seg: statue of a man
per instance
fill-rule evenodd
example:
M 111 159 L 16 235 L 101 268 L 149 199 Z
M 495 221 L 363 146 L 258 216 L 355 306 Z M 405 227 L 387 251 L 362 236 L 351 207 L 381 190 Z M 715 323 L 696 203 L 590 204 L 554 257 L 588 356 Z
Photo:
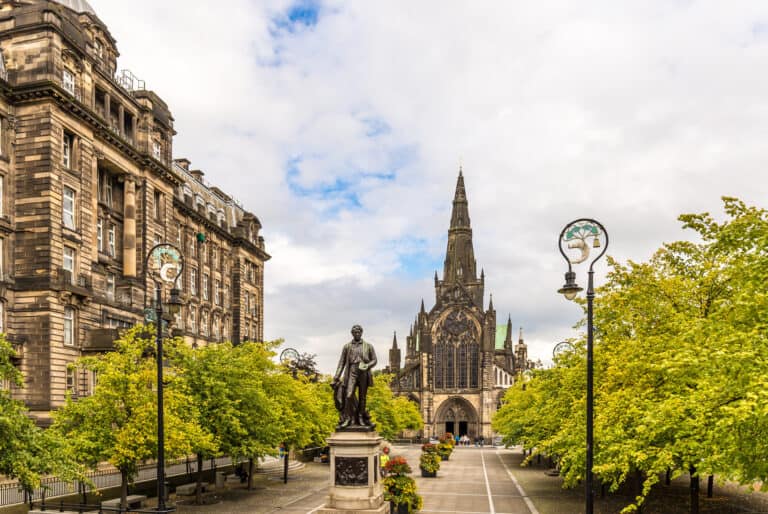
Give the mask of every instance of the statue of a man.
M 373 384 L 371 369 L 378 363 L 373 346 L 362 339 L 363 328 L 359 325 L 354 325 L 351 330 L 353 339 L 344 345 L 332 385 L 334 389 L 337 408 L 340 412 L 340 422 L 338 428 L 342 429 L 352 425 L 373 428 L 366 406 L 367 388 Z M 359 391 L 356 399 L 355 395 L 355 389 Z

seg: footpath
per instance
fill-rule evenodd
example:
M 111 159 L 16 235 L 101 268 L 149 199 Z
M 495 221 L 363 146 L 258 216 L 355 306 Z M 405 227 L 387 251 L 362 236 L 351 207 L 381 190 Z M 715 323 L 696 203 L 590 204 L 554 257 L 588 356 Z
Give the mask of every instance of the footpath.
M 424 497 L 423 514 L 579 514 L 584 512 L 583 489 L 563 490 L 561 477 L 547 475 L 547 466 L 542 462 L 520 467 L 523 457 L 519 448 L 511 449 L 489 447 L 481 448 L 456 448 L 449 461 L 443 462 L 437 478 L 421 478 L 418 471 L 419 446 L 392 446 L 392 454 L 405 456 L 413 469 L 419 491 Z M 281 469 L 277 465 L 256 477 L 253 490 L 248 490 L 240 483 L 227 483 L 226 489 L 205 493 L 205 505 L 194 505 L 191 497 L 174 498 L 178 514 L 227 513 L 266 513 L 311 514 L 326 501 L 330 471 L 328 464 L 308 463 L 301 468 L 290 471 L 287 484 L 283 483 Z M 706 498 L 706 481 L 702 479 L 702 493 L 700 497 L 700 514 L 725 514 L 768 513 L 768 495 L 733 485 L 716 483 L 713 498 Z M 643 510 L 642 514 L 688 514 L 690 510 L 688 499 L 688 477 L 680 477 L 669 486 L 657 485 Z M 629 490 L 596 498 L 594 511 L 598 514 L 617 514 L 632 500 L 633 492 Z

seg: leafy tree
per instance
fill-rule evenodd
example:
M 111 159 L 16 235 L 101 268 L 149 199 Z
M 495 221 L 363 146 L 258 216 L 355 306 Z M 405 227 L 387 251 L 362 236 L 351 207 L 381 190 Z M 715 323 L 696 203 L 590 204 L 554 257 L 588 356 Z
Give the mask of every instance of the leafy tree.
M 23 402 L 11 398 L 10 390 L 0 388 L 0 464 L 0 474 L 18 480 L 24 490 L 30 491 L 40 486 L 41 475 L 54 473 L 64 480 L 84 480 L 83 469 L 77 465 L 73 457 L 66 449 L 55 433 L 38 428 L 29 416 L 28 412 Z M 0 332 L 0 382 L 7 382 L 16 387 L 22 387 L 23 383 L 22 375 L 12 362 L 16 352 Z
M 373 420 L 377 425 L 377 431 L 386 439 L 390 440 L 394 438 L 402 431 L 408 429 L 417 430 L 423 428 L 423 421 L 417 406 L 405 397 L 395 397 L 389 386 L 393 378 L 391 374 L 376 374 L 374 378 L 374 385 L 368 389 L 367 406 Z
M 139 461 L 154 458 L 157 454 L 157 404 L 156 400 L 157 374 L 154 347 L 153 326 L 135 326 L 115 342 L 115 351 L 98 356 L 81 358 L 76 365 L 97 373 L 98 381 L 91 396 L 75 400 L 70 397 L 64 406 L 55 413 L 55 420 L 52 430 L 66 438 L 69 448 L 81 462 L 93 467 L 104 461 L 112 463 L 121 473 L 121 504 L 125 506 L 128 482 L 135 476 Z M 212 447 L 212 437 L 199 426 L 195 405 L 184 395 L 182 383 L 178 378 L 183 372 L 171 362 L 171 367 L 164 372 L 168 383 L 164 387 L 165 452 L 168 458 L 186 455 L 195 450 Z M 185 343 L 180 339 L 169 339 L 163 342 L 170 354 Z
M 595 347 L 595 473 L 615 490 L 631 476 L 643 476 L 643 487 L 635 505 L 627 506 L 627 512 L 641 505 L 660 475 L 669 468 L 674 476 L 688 471 L 695 477 L 703 473 L 747 483 L 761 483 L 765 489 L 768 477 L 768 444 L 762 435 L 768 428 L 765 364 L 768 360 L 765 311 L 768 306 L 765 284 L 768 277 L 768 213 L 732 198 L 724 198 L 726 221 L 718 223 L 708 214 L 680 216 L 685 227 L 696 231 L 699 243 L 683 241 L 663 245 L 648 262 L 621 264 L 610 259 L 611 272 L 595 303 L 596 342 Z M 575 485 L 584 475 L 584 406 L 585 354 L 583 340 L 577 343 L 574 351 L 559 357 L 554 368 L 536 372 L 529 383 L 511 388 L 493 424 L 505 436 L 507 440 L 557 456 L 567 485 Z

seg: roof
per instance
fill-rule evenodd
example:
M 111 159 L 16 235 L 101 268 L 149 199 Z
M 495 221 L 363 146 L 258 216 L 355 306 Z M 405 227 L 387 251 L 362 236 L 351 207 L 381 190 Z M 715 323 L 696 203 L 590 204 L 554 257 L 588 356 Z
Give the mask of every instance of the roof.
M 504 350 L 504 342 L 506 338 L 507 334 L 507 325 L 506 323 L 502 325 L 497 325 L 496 329 L 495 340 L 495 349 L 500 350 Z
M 83 13 L 83 12 L 92 14 L 96 17 L 96 12 L 89 3 L 85 0 L 54 0 L 55 2 L 67 7 L 77 13 Z

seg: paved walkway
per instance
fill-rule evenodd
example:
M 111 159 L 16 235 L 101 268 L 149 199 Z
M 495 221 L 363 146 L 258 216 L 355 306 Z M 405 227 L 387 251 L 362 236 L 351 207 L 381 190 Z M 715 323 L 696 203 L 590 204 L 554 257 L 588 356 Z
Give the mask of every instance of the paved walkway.
M 443 462 L 436 478 L 422 478 L 418 469 L 419 446 L 392 446 L 392 454 L 405 456 L 413 469 L 419 493 L 424 497 L 423 514 L 579 514 L 584 512 L 583 489 L 565 490 L 561 488 L 562 480 L 558 477 L 546 476 L 544 464 L 523 468 L 519 466 L 523 458 L 520 449 L 457 447 L 448 462 Z M 303 470 L 290 473 L 288 484 L 283 484 L 281 476 L 262 477 L 256 485 L 255 491 L 248 491 L 237 484 L 229 485 L 229 489 L 207 495 L 208 505 L 177 504 L 178 514 L 226 513 L 258 513 L 311 514 L 326 501 L 330 469 L 327 464 L 309 463 Z M 768 496 L 763 494 L 750 494 L 743 488 L 718 484 L 715 489 L 715 497 L 708 500 L 702 492 L 700 499 L 702 514 L 717 514 L 768 513 Z M 683 477 L 667 487 L 657 487 L 643 514 L 688 514 L 687 477 Z M 595 499 L 595 514 L 616 514 L 631 501 L 632 492 Z

